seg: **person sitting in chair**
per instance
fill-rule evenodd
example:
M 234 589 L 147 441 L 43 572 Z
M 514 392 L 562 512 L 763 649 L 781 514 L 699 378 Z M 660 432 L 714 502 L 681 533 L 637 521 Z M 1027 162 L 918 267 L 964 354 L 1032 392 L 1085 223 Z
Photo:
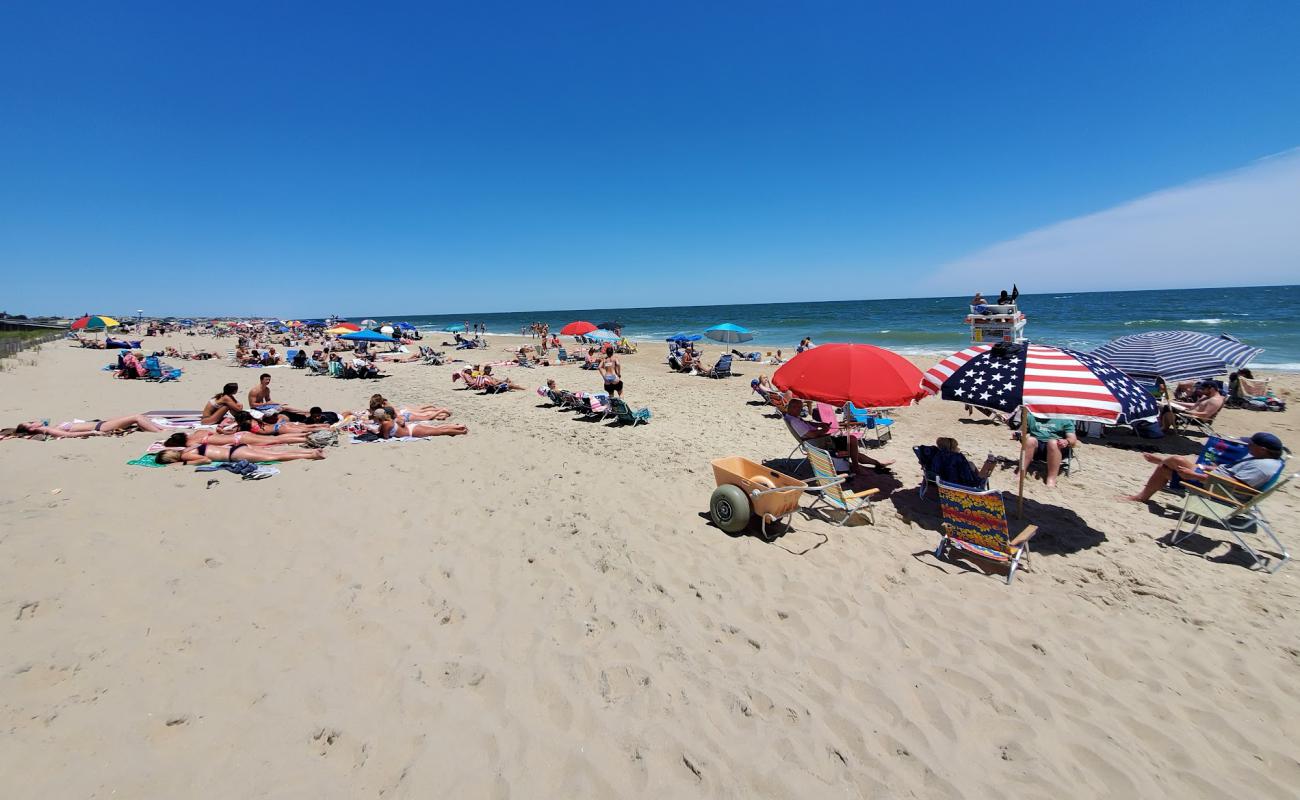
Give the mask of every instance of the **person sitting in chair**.
M 793 399 L 788 403 L 787 410 L 783 416 L 786 423 L 799 440 L 828 451 L 834 456 L 840 456 L 847 451 L 850 466 L 856 474 L 865 474 L 867 466 L 879 469 L 887 468 L 895 462 L 891 460 L 877 460 L 861 452 L 858 445 L 858 437 L 851 435 L 830 436 L 829 431 L 830 424 L 803 418 L 803 400 Z
M 974 465 L 960 450 L 957 440 L 951 437 L 938 437 L 934 446 L 921 446 L 917 448 L 918 457 L 927 473 L 945 482 L 977 489 L 982 488 L 998 462 L 991 452 L 978 470 Z
M 1179 415 L 1208 422 L 1212 421 L 1224 405 L 1225 401 L 1217 381 L 1205 380 L 1196 384 L 1197 399 L 1192 403 L 1172 401 L 1167 405 L 1160 418 L 1161 426 L 1167 430 L 1174 427 Z
M 1029 413 L 1027 424 L 1027 432 L 1022 443 L 1021 470 L 1026 470 L 1030 462 L 1037 458 L 1042 458 L 1047 463 L 1046 486 L 1055 487 L 1065 450 L 1077 444 L 1077 437 L 1075 433 L 1075 424 L 1073 420 L 1049 417 L 1041 418 Z
M 1199 470 L 1194 456 L 1172 456 L 1164 457 L 1153 453 L 1144 454 L 1144 459 L 1157 466 L 1142 489 L 1137 494 L 1125 496 L 1121 499 L 1146 503 L 1155 493 L 1168 484 L 1175 474 L 1186 479 L 1199 480 L 1207 474 L 1228 478 L 1256 489 L 1260 489 L 1276 477 L 1284 466 L 1281 458 L 1284 448 L 1282 442 L 1276 435 L 1266 432 L 1257 432 L 1248 439 L 1248 456 L 1231 465 L 1213 467 L 1207 471 L 1203 465 Z

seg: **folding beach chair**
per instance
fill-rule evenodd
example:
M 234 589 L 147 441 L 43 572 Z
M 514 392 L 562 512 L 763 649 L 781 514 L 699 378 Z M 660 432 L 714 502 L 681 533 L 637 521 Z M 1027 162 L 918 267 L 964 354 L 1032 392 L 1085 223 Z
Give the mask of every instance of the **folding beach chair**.
M 620 397 L 610 397 L 610 406 L 615 419 L 622 424 L 629 424 L 633 426 L 646 423 L 651 419 L 652 415 L 649 409 L 644 407 L 634 411 Z
M 874 432 L 877 441 L 882 442 L 892 439 L 892 429 L 893 419 L 879 416 L 873 411 L 857 407 L 850 401 L 845 405 L 845 410 L 849 418 L 855 423 L 865 426 L 866 429 Z
M 1029 549 L 1028 542 L 1037 532 L 1037 525 L 1028 525 L 1015 538 L 1011 538 L 1002 494 L 997 491 L 976 491 L 940 480 L 937 485 L 943 518 L 943 530 L 934 556 L 944 561 L 952 551 L 1008 565 L 1007 584 L 1011 585 L 1016 571 L 1023 563 L 1027 566 Z
M 807 464 L 811 470 L 811 465 L 808 459 L 808 447 L 813 446 L 800 437 L 798 433 L 791 425 L 789 419 L 783 416 L 783 421 L 788 431 L 797 442 L 785 460 L 792 460 L 797 452 L 804 456 L 804 464 L 800 464 L 791 474 L 797 476 L 802 469 Z M 841 453 L 833 457 L 833 466 L 838 473 L 845 474 L 850 471 L 850 465 L 847 458 L 841 457 Z M 819 437 L 816 441 L 823 441 Z
M 1170 537 L 1169 544 L 1176 545 L 1198 531 L 1205 519 L 1211 519 L 1227 530 L 1253 559 L 1252 568 L 1264 567 L 1271 575 L 1292 557 L 1270 526 L 1261 507 L 1266 499 L 1296 478 L 1298 474 L 1284 475 L 1286 467 L 1285 462 L 1279 474 L 1262 489 L 1258 490 L 1226 477 L 1211 475 L 1205 476 L 1203 486 L 1184 484 L 1187 492 L 1177 525 Z M 1273 559 L 1262 555 L 1246 541 L 1243 534 L 1263 531 L 1276 547 L 1281 557 L 1270 566 L 1265 566 Z M 1193 516 L 1196 521 L 1190 529 L 1183 531 L 1184 522 Z
M 733 358 L 732 354 L 723 354 L 712 369 L 704 373 L 705 376 L 712 378 L 732 377 L 731 367 Z
M 823 503 L 845 513 L 836 525 L 843 526 L 854 514 L 861 513 L 867 516 L 873 525 L 875 523 L 872 496 L 880 492 L 877 487 L 858 492 L 849 491 L 843 488 L 846 477 L 837 474 L 831 455 L 826 451 L 811 445 L 805 445 L 804 449 L 813 470 L 813 479 L 817 487 L 821 489 L 816 499 L 808 508 L 809 511 Z

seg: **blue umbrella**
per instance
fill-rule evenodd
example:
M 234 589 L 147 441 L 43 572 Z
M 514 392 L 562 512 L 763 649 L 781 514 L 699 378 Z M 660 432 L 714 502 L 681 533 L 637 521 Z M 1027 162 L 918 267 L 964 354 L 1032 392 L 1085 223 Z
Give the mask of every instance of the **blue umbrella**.
M 616 334 L 610 331 L 601 329 L 585 334 L 585 338 L 601 341 L 617 341 L 621 338 Z
M 381 342 L 394 342 L 395 340 L 388 336 L 369 330 L 362 330 L 360 331 L 344 334 L 339 338 L 354 341 Z
M 395 323 L 395 328 L 406 330 L 414 330 L 415 326 L 408 322 L 399 322 Z
M 444 327 L 442 330 L 446 332 L 464 332 L 464 326 L 460 324 L 452 324 Z
M 666 341 L 679 342 L 692 342 L 701 340 L 703 337 L 699 334 L 694 334 L 679 333 L 667 338 Z
M 1249 346 L 1226 334 L 1215 335 L 1189 331 L 1154 331 L 1119 337 L 1093 351 L 1093 355 L 1101 358 L 1133 377 L 1152 379 L 1158 377 L 1171 381 L 1217 376 L 1245 366 L 1263 350 Z
M 730 323 L 724 323 L 705 330 L 704 335 L 719 342 L 728 343 L 739 343 L 749 341 L 754 338 L 752 333 L 746 329 Z

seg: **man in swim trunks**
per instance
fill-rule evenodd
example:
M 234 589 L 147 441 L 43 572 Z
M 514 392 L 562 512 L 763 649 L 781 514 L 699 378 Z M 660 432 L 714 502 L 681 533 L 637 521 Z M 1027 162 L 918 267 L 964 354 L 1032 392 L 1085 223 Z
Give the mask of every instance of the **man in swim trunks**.
M 270 387 L 271 375 L 262 372 L 258 385 L 249 390 L 248 399 L 250 408 L 266 413 L 272 413 L 281 411 L 292 414 L 306 415 L 306 411 L 296 409 L 286 405 L 276 403 L 272 401 Z
M 599 365 L 599 371 L 603 379 L 605 391 L 611 396 L 620 397 L 624 386 L 621 375 L 621 365 L 617 357 L 615 349 L 612 345 L 607 345 Z

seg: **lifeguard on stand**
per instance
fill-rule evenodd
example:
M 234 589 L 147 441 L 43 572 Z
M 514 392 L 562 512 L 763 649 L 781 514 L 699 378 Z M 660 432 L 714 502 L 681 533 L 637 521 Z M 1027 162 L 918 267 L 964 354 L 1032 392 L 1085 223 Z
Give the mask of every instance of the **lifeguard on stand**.
M 1000 342 L 1017 343 L 1026 341 L 1024 330 L 1027 320 L 1025 316 L 1018 308 L 1017 301 L 1019 293 L 1017 287 L 1013 285 L 1013 292 L 1009 295 L 1004 289 L 996 302 L 986 301 L 981 293 L 977 293 L 970 303 L 970 314 L 965 318 L 970 327 L 972 344 L 996 343 Z

